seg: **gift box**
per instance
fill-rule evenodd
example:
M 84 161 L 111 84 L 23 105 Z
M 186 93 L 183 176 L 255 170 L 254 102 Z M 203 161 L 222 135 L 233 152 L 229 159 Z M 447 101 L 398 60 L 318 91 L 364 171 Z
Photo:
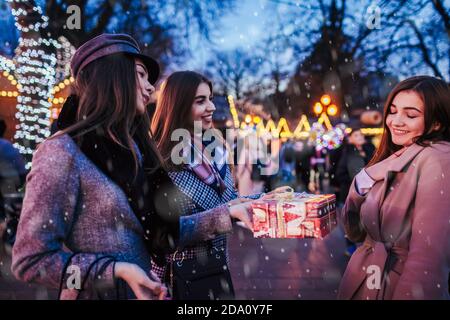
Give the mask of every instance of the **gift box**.
M 259 238 L 323 238 L 333 230 L 337 226 L 336 213 L 336 198 L 334 194 L 317 195 L 302 193 L 291 193 L 287 194 L 276 194 L 271 199 L 259 200 L 252 203 L 253 217 L 254 237 Z

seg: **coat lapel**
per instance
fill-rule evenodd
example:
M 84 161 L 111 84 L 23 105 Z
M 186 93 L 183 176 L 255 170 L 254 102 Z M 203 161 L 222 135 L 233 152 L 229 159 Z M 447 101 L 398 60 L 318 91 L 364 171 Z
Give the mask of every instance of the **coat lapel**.
M 381 183 L 380 191 L 376 192 L 376 196 L 373 200 L 368 202 L 375 205 L 374 207 L 378 212 L 382 207 L 387 194 L 388 188 L 394 180 L 398 173 L 403 171 L 411 162 L 424 147 L 416 144 L 413 144 L 403 152 L 393 164 L 392 162 L 390 169 L 386 173 L 385 178 L 381 181 L 376 184 Z
M 405 150 L 391 166 L 391 168 L 389 171 L 395 172 L 399 172 L 403 170 L 425 147 L 417 144 L 413 144 Z

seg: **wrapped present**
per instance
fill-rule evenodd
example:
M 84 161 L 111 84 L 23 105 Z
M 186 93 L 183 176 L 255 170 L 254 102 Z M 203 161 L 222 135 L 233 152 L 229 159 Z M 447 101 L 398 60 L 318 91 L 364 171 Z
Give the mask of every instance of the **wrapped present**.
M 331 194 L 319 195 L 289 192 L 289 193 L 276 194 L 269 199 L 259 200 L 252 203 L 253 214 L 254 236 L 258 238 L 323 238 L 333 230 L 337 224 L 336 215 L 336 196 Z

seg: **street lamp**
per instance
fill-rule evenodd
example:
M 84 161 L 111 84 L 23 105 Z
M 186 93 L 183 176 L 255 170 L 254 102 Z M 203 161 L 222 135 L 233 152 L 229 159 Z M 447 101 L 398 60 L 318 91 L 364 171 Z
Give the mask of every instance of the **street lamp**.
M 320 98 L 320 102 L 316 102 L 313 107 L 313 109 L 314 113 L 318 116 L 322 114 L 325 111 L 327 115 L 332 116 L 336 116 L 338 112 L 338 107 L 333 103 L 332 103 L 330 95 L 326 94 L 325 94 Z

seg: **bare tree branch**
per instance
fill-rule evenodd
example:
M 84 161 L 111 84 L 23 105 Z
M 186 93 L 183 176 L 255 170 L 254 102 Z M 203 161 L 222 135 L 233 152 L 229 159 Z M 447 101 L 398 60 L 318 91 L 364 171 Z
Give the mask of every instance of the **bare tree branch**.
M 414 31 L 419 42 L 418 45 L 425 63 L 431 68 L 436 76 L 441 78 L 444 79 L 444 77 L 441 73 L 436 65 L 431 59 L 430 54 L 429 56 L 429 51 L 425 43 L 423 35 L 420 32 L 415 23 L 411 20 L 407 20 L 408 24 L 411 26 Z
M 439 13 L 443 20 L 447 33 L 447 34 L 450 39 L 450 16 L 448 12 L 446 10 L 442 1 L 440 0 L 432 0 L 433 5 L 437 12 Z

